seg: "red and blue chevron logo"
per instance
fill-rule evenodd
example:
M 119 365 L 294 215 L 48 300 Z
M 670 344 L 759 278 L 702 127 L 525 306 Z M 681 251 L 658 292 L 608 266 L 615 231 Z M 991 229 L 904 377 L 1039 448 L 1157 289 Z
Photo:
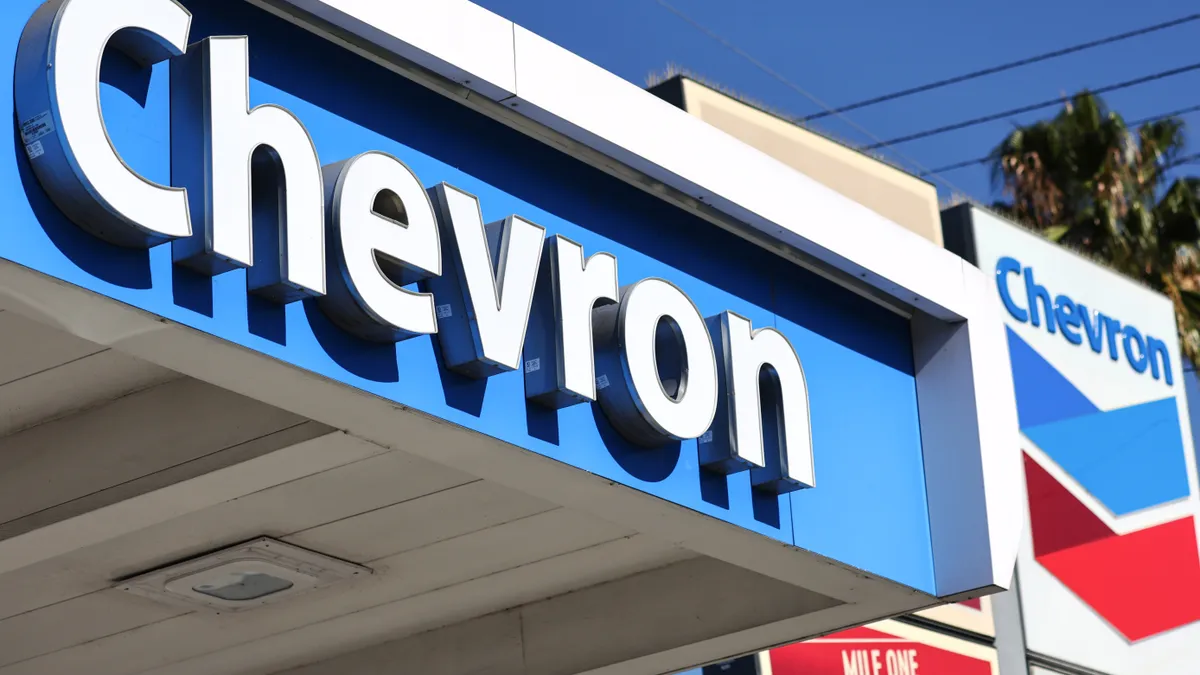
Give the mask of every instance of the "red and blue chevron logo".
M 1034 557 L 1038 563 L 1131 643 L 1200 620 L 1200 556 L 1193 513 L 1177 508 L 1190 494 L 1185 451 L 1176 398 L 1172 397 L 1111 410 L 1100 409 L 1010 328 L 1008 338 L 1022 434 L 1041 452 L 1024 451 Z M 1137 528 L 1124 526 L 1131 521 L 1144 524 Z

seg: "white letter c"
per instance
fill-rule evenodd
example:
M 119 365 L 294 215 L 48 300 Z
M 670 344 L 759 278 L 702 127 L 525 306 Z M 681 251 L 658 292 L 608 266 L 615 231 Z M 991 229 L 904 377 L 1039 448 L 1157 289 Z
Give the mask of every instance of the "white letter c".
M 192 14 L 174 0 L 51 0 L 37 11 L 26 26 L 20 42 L 16 67 L 16 105 L 24 144 L 38 180 L 59 208 L 71 219 L 94 234 L 121 246 L 145 247 L 192 233 L 185 189 L 155 184 L 133 171 L 116 152 L 107 133 L 100 106 L 99 75 L 103 52 L 115 36 L 122 51 L 139 62 L 151 63 L 186 52 Z

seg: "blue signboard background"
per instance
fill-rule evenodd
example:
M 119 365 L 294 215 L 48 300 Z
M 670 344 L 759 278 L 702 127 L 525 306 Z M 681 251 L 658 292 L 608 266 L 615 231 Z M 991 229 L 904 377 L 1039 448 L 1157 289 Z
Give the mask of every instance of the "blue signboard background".
M 244 271 L 230 272 L 211 279 L 171 266 L 169 245 L 143 251 L 120 249 L 92 237 L 62 217 L 37 184 L 14 129 L 0 149 L 1 257 L 281 360 L 739 526 L 931 593 L 935 592 L 909 327 L 909 321 L 645 193 L 238 0 L 184 1 L 194 15 L 192 42 L 209 35 L 250 35 L 252 105 L 275 102 L 297 114 L 313 137 L 322 163 L 333 163 L 372 149 L 390 152 L 407 163 L 426 186 L 445 181 L 478 196 L 487 222 L 515 213 L 581 243 L 588 254 L 604 250 L 616 255 L 622 285 L 655 275 L 680 285 L 707 317 L 728 309 L 750 318 L 756 326 L 775 326 L 792 341 L 805 367 L 810 394 L 817 488 L 787 495 L 754 497 L 746 473 L 726 477 L 705 474 L 697 465 L 695 441 L 650 451 L 625 444 L 596 406 L 579 405 L 554 413 L 525 403 L 521 373 L 509 373 L 474 382 L 443 370 L 428 336 L 385 347 L 360 341 L 334 327 L 311 302 L 279 306 L 246 295 Z M 101 101 L 114 145 L 129 164 L 151 180 L 170 184 L 168 70 L 164 63 L 144 71 L 114 52 L 105 57 Z M 11 78 L 18 37 L 39 0 L 8 0 L 0 5 L 0 47 L 4 77 Z M 11 79 L 0 91 L 0 101 L 13 115 Z

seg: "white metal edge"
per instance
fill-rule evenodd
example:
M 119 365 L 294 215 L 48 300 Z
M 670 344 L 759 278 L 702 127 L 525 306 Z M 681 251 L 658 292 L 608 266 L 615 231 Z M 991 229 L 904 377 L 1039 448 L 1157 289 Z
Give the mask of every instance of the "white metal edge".
M 927 240 L 714 127 L 520 26 L 515 27 L 517 86 L 516 109 L 543 124 L 615 158 L 849 274 L 901 300 L 937 315 L 962 314 L 958 284 L 948 282 L 957 276 L 957 258 Z
M 278 8 L 292 7 L 316 16 L 343 31 L 421 65 L 496 100 L 504 99 L 496 92 L 512 90 L 515 96 L 504 101 L 512 110 L 634 168 L 749 225 L 762 234 L 796 248 L 897 299 L 943 319 L 958 319 L 965 315 L 955 256 L 925 239 L 594 64 L 465 0 L 376 2 L 372 0 L 270 0 Z M 507 40 L 502 34 L 506 25 L 511 28 Z M 511 79 L 504 74 L 511 65 Z
M 912 329 L 918 403 L 934 569 L 937 595 L 951 597 L 985 588 L 1002 589 L 1009 587 L 1016 560 L 1021 525 L 1015 400 L 1001 317 L 982 272 L 960 259 L 960 279 L 970 313 L 963 322 L 946 323 L 922 314 L 913 318 Z
M 987 530 L 987 511 L 983 480 L 983 463 L 979 438 L 979 411 L 973 391 L 973 374 L 970 367 L 970 333 L 965 323 L 947 323 L 919 314 L 912 321 L 913 349 L 927 509 L 936 589 L 939 596 L 953 595 L 987 585 L 992 578 L 990 534 Z
M 1028 525 L 1025 515 L 1024 478 L 1019 449 L 1022 445 L 1017 416 L 1015 393 L 1003 311 L 993 287 L 994 279 L 974 264 L 975 251 L 962 251 L 966 259 L 961 260 L 964 294 L 971 313 L 967 316 L 971 360 L 963 365 L 972 373 L 973 384 L 970 395 L 977 408 L 980 459 L 991 549 L 994 586 L 1011 589 L 1015 584 L 1015 568 L 1023 530 Z M 980 211 L 979 206 L 965 206 L 965 222 L 954 221 L 968 231 L 964 236 L 969 246 L 973 247 L 976 212 Z
M 355 35 L 442 75 L 494 100 L 501 100 L 516 94 L 516 74 L 512 56 L 514 50 L 512 22 L 466 0 L 282 0 Z
M 974 392 L 979 423 L 979 439 L 992 559 L 993 585 L 1010 589 L 1025 519 L 1021 488 L 1023 481 L 1019 449 L 1020 441 L 1014 385 L 1001 308 L 992 290 L 987 274 L 963 259 L 961 263 L 968 305 L 973 311 L 967 322 L 971 347 L 971 370 L 974 376 Z

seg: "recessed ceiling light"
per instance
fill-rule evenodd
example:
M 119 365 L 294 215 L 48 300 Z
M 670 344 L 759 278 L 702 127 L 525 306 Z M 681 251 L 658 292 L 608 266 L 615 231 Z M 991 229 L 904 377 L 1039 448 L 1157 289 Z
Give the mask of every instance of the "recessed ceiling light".
M 221 600 L 241 602 L 256 599 L 293 588 L 295 584 L 290 580 L 264 572 L 228 568 L 240 566 L 228 565 L 220 570 L 220 574 L 192 588 L 192 590 Z
M 127 579 L 116 584 L 116 588 L 138 595 L 170 603 L 194 608 L 198 606 L 225 612 L 239 611 L 294 597 L 305 592 L 347 579 L 370 574 L 371 569 L 340 560 L 269 538 L 261 538 L 253 541 L 194 558 Z

